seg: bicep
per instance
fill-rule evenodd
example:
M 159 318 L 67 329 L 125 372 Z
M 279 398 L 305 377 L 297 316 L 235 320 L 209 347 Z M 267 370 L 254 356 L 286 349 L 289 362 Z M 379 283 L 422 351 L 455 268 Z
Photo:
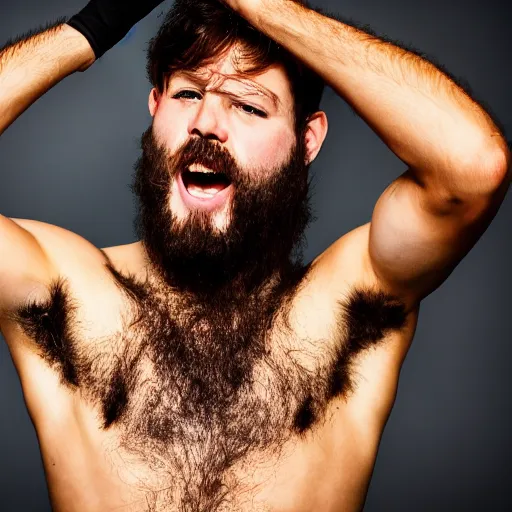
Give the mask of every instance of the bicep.
M 408 169 L 384 191 L 375 205 L 370 226 L 369 243 L 370 260 L 376 275 L 392 289 L 414 301 L 419 301 L 437 288 L 450 274 L 456 266 L 475 244 L 488 226 L 496 214 L 506 192 L 506 183 L 494 194 L 483 195 L 470 201 L 455 200 L 449 196 L 436 191 L 429 190 L 416 180 L 412 172 Z

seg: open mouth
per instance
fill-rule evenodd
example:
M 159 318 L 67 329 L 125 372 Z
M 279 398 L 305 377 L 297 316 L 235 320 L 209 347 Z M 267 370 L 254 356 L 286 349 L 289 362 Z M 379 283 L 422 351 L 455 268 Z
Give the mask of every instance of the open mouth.
M 210 199 L 214 197 L 220 192 L 228 187 L 232 183 L 224 173 L 213 171 L 204 167 L 195 165 L 196 166 L 191 166 L 182 172 L 182 181 L 188 193 L 194 197 L 202 199 Z

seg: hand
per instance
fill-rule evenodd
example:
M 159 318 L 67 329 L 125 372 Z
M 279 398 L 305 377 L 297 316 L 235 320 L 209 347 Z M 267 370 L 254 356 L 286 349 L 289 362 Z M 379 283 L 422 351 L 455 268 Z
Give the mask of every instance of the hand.
M 80 12 L 68 20 L 67 24 L 82 33 L 91 46 L 97 59 L 118 43 L 128 33 L 132 26 L 145 17 L 164 0 L 140 0 L 136 1 L 110 0 L 91 0 Z
M 218 0 L 222 3 L 226 5 L 250 22 L 254 24 L 259 15 L 264 9 L 271 16 L 274 9 L 279 9 L 280 5 L 287 3 L 294 3 L 306 7 L 309 5 L 308 0 Z
M 251 12 L 255 12 L 262 7 L 264 0 L 219 0 L 224 4 L 231 8 L 237 13 L 246 18 Z

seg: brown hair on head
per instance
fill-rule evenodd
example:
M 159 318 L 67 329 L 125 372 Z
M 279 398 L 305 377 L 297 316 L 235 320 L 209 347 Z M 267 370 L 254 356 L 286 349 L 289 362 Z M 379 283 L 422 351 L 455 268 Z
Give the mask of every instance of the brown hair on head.
M 324 87 L 324 82 L 320 77 L 281 46 L 254 28 L 243 18 L 218 0 L 176 0 L 157 33 L 149 42 L 146 67 L 148 79 L 159 92 L 163 92 L 166 78 L 171 73 L 178 70 L 195 70 L 212 62 L 232 46 L 239 43 L 243 53 L 240 62 L 244 64 L 244 69 L 236 69 L 242 75 L 249 76 L 263 71 L 274 64 L 282 64 L 288 77 L 295 102 L 294 118 L 296 133 L 302 133 L 307 123 L 309 116 L 318 110 Z M 302 4 L 306 5 L 304 0 L 300 0 Z

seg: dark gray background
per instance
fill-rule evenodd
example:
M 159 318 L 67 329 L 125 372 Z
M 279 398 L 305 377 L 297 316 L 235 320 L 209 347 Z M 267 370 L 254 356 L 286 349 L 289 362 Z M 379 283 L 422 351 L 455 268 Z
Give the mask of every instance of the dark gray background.
M 509 194 L 491 227 L 447 281 L 423 302 L 415 340 L 403 367 L 396 404 L 384 433 L 365 508 L 366 512 L 396 511 L 512 510 L 510 463 L 512 453 L 509 434 L 511 430 L 510 372 L 512 332 L 509 292 L 512 282 L 507 264 L 512 259 L 511 226 L 512 201 Z M 57 85 L 20 117 L 0 138 L 1 173 L 0 212 L 6 216 L 41 220 L 75 231 L 99 247 L 135 242 L 132 224 L 134 205 L 129 186 L 138 152 L 138 138 L 151 122 L 146 102 L 150 87 L 144 73 L 146 43 L 160 25 L 159 8 L 139 24 L 131 35 L 84 73 L 77 73 Z M 412 46 L 441 63 L 451 73 L 469 83 L 476 97 L 485 102 L 507 128 L 509 139 L 512 131 L 511 10 L 504 1 L 420 0 L 323 0 L 312 3 L 368 25 L 379 34 Z M 309 261 L 341 235 L 370 220 L 374 204 L 386 186 L 406 168 L 365 123 L 331 90 L 327 90 L 322 105 L 329 117 L 330 129 L 323 149 L 313 167 L 315 174 L 314 207 L 317 219 L 308 232 L 308 247 L 304 256 Z M 24 403 L 20 385 L 4 342 L 0 344 L 0 511 L 46 511 L 50 509 L 37 440 Z M 63 1 L 20 0 L 0 3 L 0 45 L 10 38 L 63 16 L 70 16 L 86 5 L 83 0 Z M 167 10 L 170 0 L 161 5 Z

